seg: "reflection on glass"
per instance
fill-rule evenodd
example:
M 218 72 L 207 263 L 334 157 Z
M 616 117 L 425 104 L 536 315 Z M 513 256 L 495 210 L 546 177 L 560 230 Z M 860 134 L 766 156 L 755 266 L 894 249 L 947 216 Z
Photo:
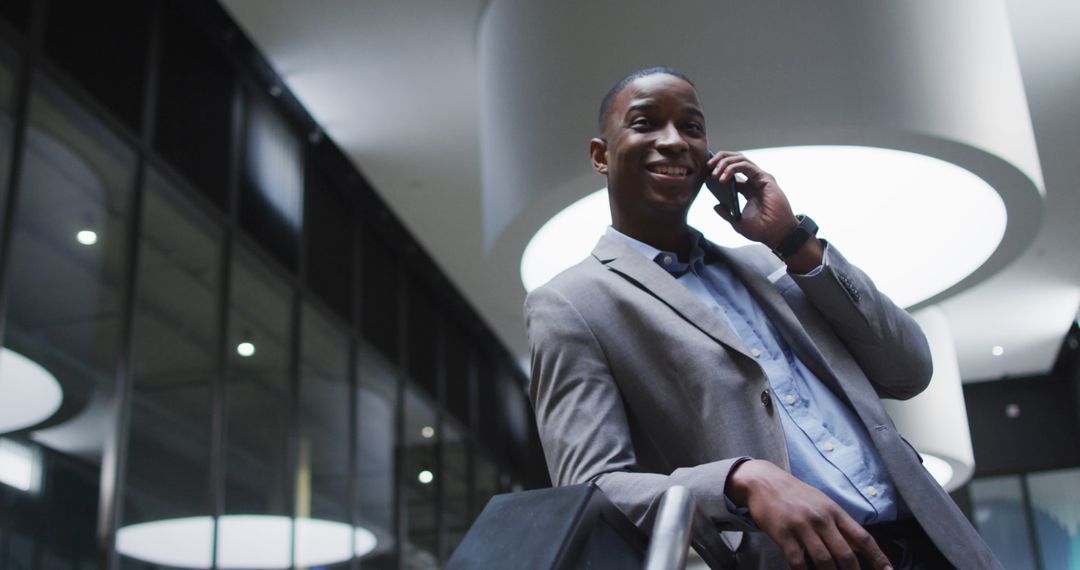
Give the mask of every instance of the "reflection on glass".
M 345 329 L 332 322 L 310 305 L 303 308 L 301 336 L 300 435 L 299 439 L 295 515 L 300 520 L 312 520 L 346 525 L 350 523 L 348 496 L 348 471 L 350 431 L 349 416 L 349 372 L 348 368 L 349 334 Z M 320 552 L 351 552 L 352 545 L 350 532 L 327 535 L 317 548 Z M 339 562 L 326 568 L 347 568 L 351 555 L 342 558 L 324 558 L 326 563 Z
M 230 360 L 230 369 L 226 384 L 226 515 L 273 515 L 290 516 L 293 512 L 287 463 L 289 403 L 290 399 L 291 319 L 292 292 L 269 267 L 257 260 L 254 254 L 237 243 L 231 270 L 229 330 L 226 349 Z M 251 356 L 240 355 L 235 347 L 246 342 L 255 346 Z
M 14 123 L 13 114 L 14 92 L 16 85 L 14 67 L 15 56 L 8 46 L 0 43 L 0 214 L 6 199 L 12 149 L 12 138 Z
M 438 567 L 438 515 L 437 488 L 445 474 L 436 470 L 438 429 L 434 438 L 426 438 L 423 434 L 424 428 L 437 425 L 436 407 L 416 388 L 410 385 L 405 390 L 405 435 L 402 443 L 403 463 L 400 483 L 405 493 L 405 514 L 407 522 L 407 539 L 405 551 L 407 568 L 426 569 Z
M 1080 469 L 1068 469 L 1029 475 L 1027 479 L 1029 488 L 1032 512 L 1036 531 L 1040 558 L 1043 568 L 1058 568 L 1072 570 L 1080 570 Z
M 39 77 L 32 95 L 8 271 L 7 319 L 4 340 L 6 347 L 24 356 L 56 378 L 62 393 L 62 404 L 50 418 L 41 417 L 18 436 L 8 436 L 38 456 L 44 483 L 39 494 L 30 496 L 12 486 L 0 485 L 0 499 L 9 534 L 1 538 L 10 547 L 0 550 L 0 567 L 43 567 L 49 565 L 89 565 L 96 556 L 97 500 L 106 430 L 111 417 L 123 302 L 121 295 L 135 153 L 45 77 Z M 83 230 L 93 230 L 99 238 L 91 247 L 78 242 L 76 235 Z M 10 95 L 9 67 L 0 76 L 0 82 Z M 6 119 L 2 130 L 10 129 L 10 119 Z
M 142 228 L 139 252 L 134 333 L 133 398 L 127 468 L 127 491 L 119 547 L 122 554 L 138 555 L 141 560 L 159 561 L 168 559 L 154 540 L 153 524 L 177 518 L 203 516 L 207 521 L 212 509 L 209 497 L 209 460 L 213 378 L 217 373 L 219 338 L 217 331 L 220 282 L 220 245 L 223 233 L 156 173 L 149 172 L 143 201 Z M 197 540 L 186 544 L 187 556 L 210 561 L 210 544 L 197 544 Z M 122 567 L 144 567 L 127 557 L 121 559 Z M 199 535 L 204 542 L 212 536 L 211 528 Z M 130 525 L 142 525 L 143 533 L 130 529 Z
M 478 516 L 491 498 L 499 492 L 498 471 L 496 465 L 484 454 L 478 452 L 474 454 L 475 468 L 475 486 L 473 511 L 474 516 Z
M 443 484 L 443 514 L 446 531 L 444 559 L 448 557 L 462 540 L 471 523 L 469 498 L 469 468 L 468 461 L 469 447 L 464 430 L 452 418 L 444 417 L 443 426 L 443 469 L 444 473 Z
M 394 509 L 393 454 L 397 380 L 390 365 L 370 346 L 361 343 L 358 348 L 356 380 L 357 415 L 355 419 L 358 437 L 357 450 L 357 470 L 354 484 L 356 491 L 356 509 L 360 525 L 374 532 L 377 542 L 375 549 L 361 560 L 361 566 L 366 569 L 389 570 L 399 568 L 394 553 Z
M 971 495 L 974 506 L 974 518 L 978 531 L 1005 567 L 1010 569 L 1023 570 L 1036 568 L 1030 542 L 1021 482 L 1019 475 L 973 480 L 970 486 Z

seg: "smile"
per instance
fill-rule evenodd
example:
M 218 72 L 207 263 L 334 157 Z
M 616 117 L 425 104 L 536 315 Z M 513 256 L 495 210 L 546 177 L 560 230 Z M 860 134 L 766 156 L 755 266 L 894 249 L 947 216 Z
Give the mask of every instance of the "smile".
M 660 165 L 648 165 L 646 168 L 651 172 L 668 176 L 684 177 L 688 175 L 689 169 L 682 166 Z

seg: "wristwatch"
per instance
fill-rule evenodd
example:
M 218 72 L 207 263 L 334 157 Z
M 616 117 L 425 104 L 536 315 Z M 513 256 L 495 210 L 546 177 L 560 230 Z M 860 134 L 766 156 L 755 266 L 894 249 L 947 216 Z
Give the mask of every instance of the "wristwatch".
M 777 248 L 772 250 L 779 259 L 784 260 L 796 254 L 809 238 L 816 235 L 818 228 L 817 224 L 809 217 L 805 215 L 800 214 L 795 216 L 799 223 L 780 243 Z

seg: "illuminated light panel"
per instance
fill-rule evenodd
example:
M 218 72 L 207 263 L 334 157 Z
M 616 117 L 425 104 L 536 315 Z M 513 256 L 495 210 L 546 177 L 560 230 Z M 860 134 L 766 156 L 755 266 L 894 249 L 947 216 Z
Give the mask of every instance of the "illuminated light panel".
M 952 480 L 955 472 L 951 464 L 947 461 L 931 454 L 921 453 L 923 461 L 923 466 L 930 474 L 943 488 L 947 488 L 948 483 Z
M 868 273 L 879 287 L 899 305 L 907 307 L 934 296 L 961 281 L 983 264 L 997 248 L 1006 230 L 1006 210 L 998 193 L 984 180 L 955 164 L 920 154 L 881 148 L 850 146 L 805 146 L 750 150 L 744 153 L 776 178 L 797 213 L 808 213 L 820 226 L 820 235 L 836 245 L 849 260 Z M 524 250 L 521 263 L 521 279 L 527 291 L 535 289 L 563 270 L 587 257 L 610 222 L 606 188 L 578 200 L 551 218 L 537 231 Z M 736 247 L 750 244 L 711 210 L 717 200 L 704 189 L 691 207 L 687 221 L 718 245 Z
M 82 230 L 76 233 L 76 239 L 80 244 L 89 246 L 97 243 L 98 239 L 97 233 L 91 230 Z
M 63 400 L 63 393 L 57 379 L 47 370 L 39 364 L 22 355 L 4 347 L 0 353 L 0 433 L 11 432 L 38 424 L 53 416 L 60 407 Z
M 236 350 L 237 354 L 243 357 L 249 357 L 255 355 L 255 347 L 253 343 L 247 342 L 242 342 L 237 345 Z
M 433 438 L 435 434 L 435 429 L 431 426 L 425 426 L 421 428 L 421 434 L 423 438 L 428 439 Z
M 5 438 L 0 438 L 0 482 L 24 492 L 36 492 L 40 486 L 41 474 L 40 463 L 38 454 L 33 447 Z
M 418 475 L 418 481 L 422 484 L 430 484 L 434 479 L 434 475 L 432 471 L 428 470 L 421 470 Z
M 378 541 L 372 532 L 362 527 L 353 527 L 345 523 L 317 519 L 256 515 L 225 515 L 219 519 L 217 560 L 219 568 L 281 568 L 319 566 L 350 560 L 353 556 L 361 557 L 375 549 Z M 211 548 L 214 529 L 214 517 L 202 516 L 139 523 L 123 527 L 117 532 L 116 547 L 119 554 L 154 564 L 190 568 L 210 568 L 212 564 Z M 296 556 L 292 561 L 289 550 L 295 520 Z

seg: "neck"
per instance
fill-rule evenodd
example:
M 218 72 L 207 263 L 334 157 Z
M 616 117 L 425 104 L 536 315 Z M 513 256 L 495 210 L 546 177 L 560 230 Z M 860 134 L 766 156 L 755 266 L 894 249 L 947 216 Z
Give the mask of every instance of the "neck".
M 689 258 L 691 241 L 688 228 L 684 219 L 676 222 L 666 223 L 633 224 L 622 220 L 613 220 L 613 227 L 621 233 L 661 250 L 676 253 L 680 259 L 685 260 Z

